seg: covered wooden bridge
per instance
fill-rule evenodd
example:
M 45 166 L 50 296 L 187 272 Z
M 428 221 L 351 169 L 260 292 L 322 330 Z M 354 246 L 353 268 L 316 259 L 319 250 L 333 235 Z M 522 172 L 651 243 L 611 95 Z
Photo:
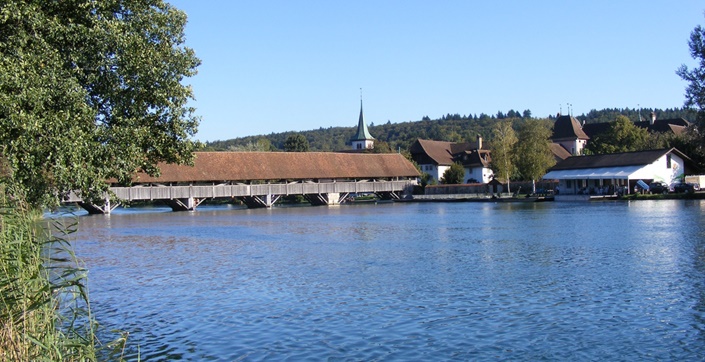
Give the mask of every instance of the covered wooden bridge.
M 418 171 L 413 164 L 400 154 L 339 153 L 325 152 L 196 152 L 193 166 L 160 164 L 161 176 L 153 177 L 143 173 L 137 173 L 131 187 L 110 186 L 112 198 L 107 195 L 104 203 L 99 205 L 86 203 L 75 193 L 68 195 L 64 202 L 76 202 L 91 213 L 109 213 L 123 201 L 150 200 L 163 200 L 176 211 L 193 210 L 204 200 L 219 198 L 237 198 L 250 207 L 270 207 L 281 197 L 287 195 L 302 195 L 313 205 L 338 205 L 352 193 L 373 193 L 384 199 L 397 199 L 410 192 L 417 183 Z

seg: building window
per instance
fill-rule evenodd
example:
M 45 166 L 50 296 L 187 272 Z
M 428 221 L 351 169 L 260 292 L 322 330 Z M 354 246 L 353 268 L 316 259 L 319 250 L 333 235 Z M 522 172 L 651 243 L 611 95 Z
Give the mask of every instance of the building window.
M 671 161 L 671 156 L 669 153 L 666 158 L 666 164 L 667 162 L 666 166 L 668 169 L 672 168 L 671 162 L 672 160 Z
M 357 145 L 357 149 L 362 149 L 362 146 L 359 142 Z

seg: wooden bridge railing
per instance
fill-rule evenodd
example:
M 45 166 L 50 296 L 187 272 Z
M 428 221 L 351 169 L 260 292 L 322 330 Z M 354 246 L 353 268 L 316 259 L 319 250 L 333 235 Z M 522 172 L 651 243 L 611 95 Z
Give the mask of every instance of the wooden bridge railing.
M 160 185 L 156 184 L 140 185 L 129 187 L 111 187 L 110 189 L 117 199 L 123 201 L 156 200 L 200 199 L 219 198 L 246 197 L 256 197 L 278 195 L 347 194 L 354 193 L 402 193 L 409 192 L 416 183 L 416 179 L 390 181 L 384 180 L 363 181 L 307 182 L 267 184 L 249 184 L 229 183 L 206 185 Z M 82 198 L 75 193 L 70 193 L 63 202 L 83 202 Z

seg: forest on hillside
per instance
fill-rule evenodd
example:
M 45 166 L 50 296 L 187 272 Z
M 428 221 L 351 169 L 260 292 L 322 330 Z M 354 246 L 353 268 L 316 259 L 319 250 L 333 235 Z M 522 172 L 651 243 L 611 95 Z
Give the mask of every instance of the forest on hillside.
M 377 125 L 372 123 L 368 125 L 370 133 L 379 142 L 386 143 L 392 151 L 406 151 L 417 138 L 456 142 L 476 141 L 478 135 L 491 142 L 492 128 L 497 121 L 510 119 L 517 130 L 526 119 L 534 119 L 528 109 L 522 112 L 511 110 L 505 113 L 499 112 L 494 115 L 481 114 L 473 115 L 447 114 L 438 119 L 431 119 L 425 115 L 420 121 L 394 123 L 388 122 Z M 351 127 L 333 127 L 297 132 L 286 132 L 244 137 L 206 143 L 206 150 L 215 151 L 269 151 L 284 150 L 284 144 L 288 137 L 299 133 L 309 141 L 309 151 L 338 151 L 350 149 L 349 139 L 353 136 L 356 130 L 356 122 L 351 122 Z M 574 117 L 584 123 L 612 122 L 620 115 L 626 116 L 633 122 L 649 120 L 652 112 L 660 119 L 684 118 L 689 121 L 695 120 L 695 110 L 682 108 L 659 109 L 641 108 L 612 108 L 592 111 Z M 555 115 L 548 118 L 555 121 Z

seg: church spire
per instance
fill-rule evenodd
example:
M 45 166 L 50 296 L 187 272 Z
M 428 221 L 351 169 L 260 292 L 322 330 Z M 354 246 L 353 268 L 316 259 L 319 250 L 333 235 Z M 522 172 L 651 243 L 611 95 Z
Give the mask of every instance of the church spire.
M 354 149 L 366 149 L 373 148 L 374 138 L 370 134 L 368 130 L 367 126 L 364 121 L 363 105 L 362 94 L 362 90 L 361 88 L 360 103 L 360 111 L 357 129 L 356 133 L 350 140 Z

